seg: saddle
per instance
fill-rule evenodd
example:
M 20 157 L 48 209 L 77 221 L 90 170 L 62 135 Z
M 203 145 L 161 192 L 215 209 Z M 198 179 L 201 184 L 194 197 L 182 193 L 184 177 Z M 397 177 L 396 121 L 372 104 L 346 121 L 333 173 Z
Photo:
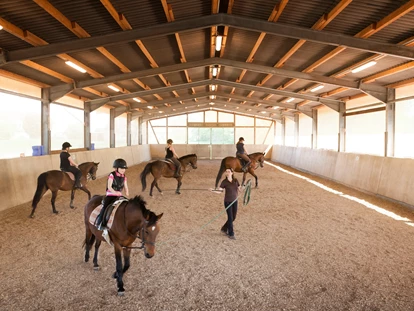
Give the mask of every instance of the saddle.
M 123 201 L 128 201 L 128 199 L 123 197 L 120 197 L 120 198 L 108 206 L 107 207 L 103 216 L 103 219 L 105 219 L 107 224 L 107 227 L 110 229 L 117 209 Z M 101 204 L 100 204 L 93 210 L 90 216 L 89 221 L 92 225 L 95 225 L 95 222 L 98 216 L 99 215 L 103 205 Z
M 169 159 L 165 159 L 163 160 L 166 164 L 167 162 L 168 167 L 172 170 L 175 171 L 177 167 L 173 161 Z
M 242 167 L 244 167 L 244 166 L 247 162 L 241 157 L 236 155 L 236 157 L 240 162 Z

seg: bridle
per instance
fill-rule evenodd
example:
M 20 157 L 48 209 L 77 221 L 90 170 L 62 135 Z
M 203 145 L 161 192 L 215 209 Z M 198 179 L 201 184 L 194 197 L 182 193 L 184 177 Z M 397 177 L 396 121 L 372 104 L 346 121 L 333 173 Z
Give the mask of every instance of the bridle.
M 135 246 L 137 247 L 129 246 L 122 246 L 123 249 L 144 249 L 145 245 L 146 244 L 150 245 L 155 246 L 155 242 L 147 241 L 144 238 L 145 229 L 147 226 L 149 222 L 145 220 L 144 223 L 146 224 L 140 229 L 138 229 L 137 233 L 134 234 L 129 231 L 126 222 L 126 206 L 124 209 L 124 225 L 126 229 L 127 234 L 132 237 L 136 239 L 136 238 L 140 238 L 141 240 L 141 246 Z M 140 231 L 140 235 L 139 233 Z

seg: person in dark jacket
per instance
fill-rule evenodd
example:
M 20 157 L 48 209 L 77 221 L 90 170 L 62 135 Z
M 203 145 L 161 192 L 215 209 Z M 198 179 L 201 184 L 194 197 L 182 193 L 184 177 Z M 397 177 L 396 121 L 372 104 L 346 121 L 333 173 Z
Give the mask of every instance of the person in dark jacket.
M 237 149 L 236 153 L 236 157 L 242 158 L 245 162 L 245 164 L 242 168 L 242 171 L 245 172 L 247 171 L 251 163 L 251 161 L 246 150 L 244 146 L 244 138 L 242 137 L 240 137 L 238 142 L 236 145 L 236 149 Z
M 79 170 L 78 165 L 76 162 L 74 162 L 69 152 L 70 147 L 72 147 L 70 143 L 65 141 L 62 145 L 62 151 L 60 154 L 60 169 L 63 171 L 70 172 L 74 174 L 75 178 L 74 188 L 80 188 L 83 186 L 80 182 L 82 175 L 81 171 Z
M 229 238 L 234 240 L 235 238 L 233 223 L 236 219 L 238 206 L 238 194 L 242 189 L 237 179 L 232 175 L 234 174 L 233 169 L 229 168 L 225 171 L 226 178 L 220 183 L 219 189 L 209 189 L 217 193 L 225 191 L 224 204 L 225 209 L 226 207 L 227 219 L 226 223 L 222 226 L 221 231 L 224 234 L 228 235 Z
M 96 220 L 95 225 L 97 226 L 98 230 L 102 230 L 106 228 L 106 221 L 103 216 L 107 207 L 118 199 L 124 195 L 122 193 L 124 189 L 126 197 L 130 196 L 129 195 L 129 191 L 127 183 L 127 177 L 125 176 L 125 172 L 128 167 L 126 161 L 120 158 L 114 161 L 113 166 L 115 170 L 108 175 L 108 179 L 107 183 L 106 194 L 102 202 L 102 208 L 100 213 Z
M 167 141 L 167 145 L 165 149 L 166 150 L 166 154 L 165 158 L 173 161 L 176 167 L 176 172 L 175 170 L 174 178 L 176 178 L 180 177 L 180 173 L 181 165 L 180 161 L 177 159 L 179 158 L 174 149 L 172 145 L 173 144 L 173 140 L 172 139 L 168 139 Z

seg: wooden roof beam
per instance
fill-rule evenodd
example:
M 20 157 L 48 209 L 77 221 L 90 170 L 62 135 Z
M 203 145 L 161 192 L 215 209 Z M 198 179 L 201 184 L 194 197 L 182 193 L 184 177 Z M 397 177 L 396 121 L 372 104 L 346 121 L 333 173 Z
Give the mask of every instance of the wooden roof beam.
M 287 4 L 289 0 L 282 0 L 281 2 L 274 6 L 274 7 L 268 19 L 269 22 L 277 22 L 277 21 L 282 13 Z M 249 55 L 246 61 L 250 63 L 253 62 L 254 56 L 265 37 L 266 36 L 266 32 L 261 32 Z M 243 78 L 247 71 L 248 70 L 243 70 L 240 75 L 236 81 L 237 82 L 241 82 Z M 234 92 L 234 89 L 231 91 Z
M 127 20 L 125 16 L 120 13 L 117 12 L 113 6 L 110 0 L 101 0 L 101 2 L 105 7 L 111 15 L 123 30 L 132 30 L 132 27 Z M 149 61 L 151 67 L 154 68 L 158 68 L 158 65 L 141 40 L 135 40 L 135 42 Z M 161 80 L 166 86 L 170 85 L 169 81 L 161 74 L 159 75 L 158 75 Z M 174 96 L 178 96 L 178 94 L 177 93 L 173 91 Z M 158 94 L 153 94 L 156 95 Z
M 172 22 L 175 21 L 174 15 L 173 13 L 172 6 L 166 2 L 168 1 L 166 0 L 161 0 L 162 5 L 168 22 Z M 178 48 L 180 52 L 180 59 L 181 63 L 183 63 L 187 62 L 184 51 L 181 41 L 179 33 L 175 33 L 175 36 Z M 186 78 L 187 82 L 191 82 L 191 79 L 187 70 L 184 70 L 184 74 Z M 192 91 L 193 95 L 195 93 L 195 89 L 193 88 L 192 87 Z
M 328 14 L 324 14 L 310 29 L 317 30 L 321 30 L 324 28 L 338 15 L 353 1 L 351 0 L 341 0 Z M 306 43 L 306 39 L 300 39 L 273 67 L 281 68 L 292 55 L 301 47 Z M 258 87 L 264 84 L 274 75 L 267 74 L 262 80 L 257 83 Z M 277 89 L 283 89 L 296 82 L 298 80 L 294 79 L 289 81 L 281 86 L 277 87 Z

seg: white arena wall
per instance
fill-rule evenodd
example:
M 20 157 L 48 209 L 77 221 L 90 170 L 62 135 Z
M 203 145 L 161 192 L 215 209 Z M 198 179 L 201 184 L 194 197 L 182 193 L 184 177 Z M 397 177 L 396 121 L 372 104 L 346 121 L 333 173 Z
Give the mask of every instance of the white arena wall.
M 36 156 L 8 159 L 0 159 L 0 173 L 6 182 L 0 183 L 0 211 L 31 201 L 35 192 L 37 184 L 37 177 L 42 173 L 49 170 L 59 170 L 60 161 L 59 154 L 51 154 L 53 155 Z M 165 158 L 165 145 L 135 145 L 133 146 L 102 149 L 77 152 L 71 152 L 71 155 L 78 164 L 94 161 L 100 163 L 98 168 L 97 177 L 103 177 L 108 175 L 112 170 L 113 161 L 117 158 L 124 158 L 130 167 L 131 166 L 153 159 Z M 235 156 L 235 145 L 178 145 L 174 144 L 175 150 L 179 156 L 195 153 L 199 159 L 219 159 L 229 156 Z M 245 145 L 249 153 L 258 152 L 263 152 L 270 146 L 264 145 Z M 266 158 L 271 159 L 271 150 L 266 153 Z M 50 190 L 44 195 L 46 196 L 50 195 Z
M 414 159 L 385 157 L 352 153 L 338 152 L 330 150 L 320 149 L 300 148 L 276 145 L 274 145 L 271 160 L 311 174 L 319 176 L 348 186 L 362 191 L 377 195 L 414 207 L 414 191 L 411 190 L 414 183 Z
M 344 184 L 344 185 L 377 195 L 409 205 L 414 207 L 414 192 L 410 190 L 414 182 L 414 159 L 393 158 L 351 153 L 340 153 L 331 150 L 303 148 L 275 145 L 266 153 L 266 159 L 283 164 L 302 171 Z M 6 182 L 0 184 L 0 211 L 31 201 L 35 192 L 38 175 L 48 170 L 59 169 L 59 154 L 42 156 L 28 157 L 0 160 L 0 172 Z M 91 161 L 100 162 L 97 177 L 105 177 L 112 169 L 113 160 L 120 157 L 124 158 L 130 166 L 154 159 L 164 158 L 164 145 L 137 145 L 133 146 L 76 152 L 71 153 L 78 163 Z M 197 154 L 199 159 L 220 159 L 230 155 L 234 155 L 234 145 L 179 145 L 173 144 L 179 156 L 193 153 Z M 268 146 L 264 145 L 246 145 L 246 149 L 251 153 L 265 151 Z

